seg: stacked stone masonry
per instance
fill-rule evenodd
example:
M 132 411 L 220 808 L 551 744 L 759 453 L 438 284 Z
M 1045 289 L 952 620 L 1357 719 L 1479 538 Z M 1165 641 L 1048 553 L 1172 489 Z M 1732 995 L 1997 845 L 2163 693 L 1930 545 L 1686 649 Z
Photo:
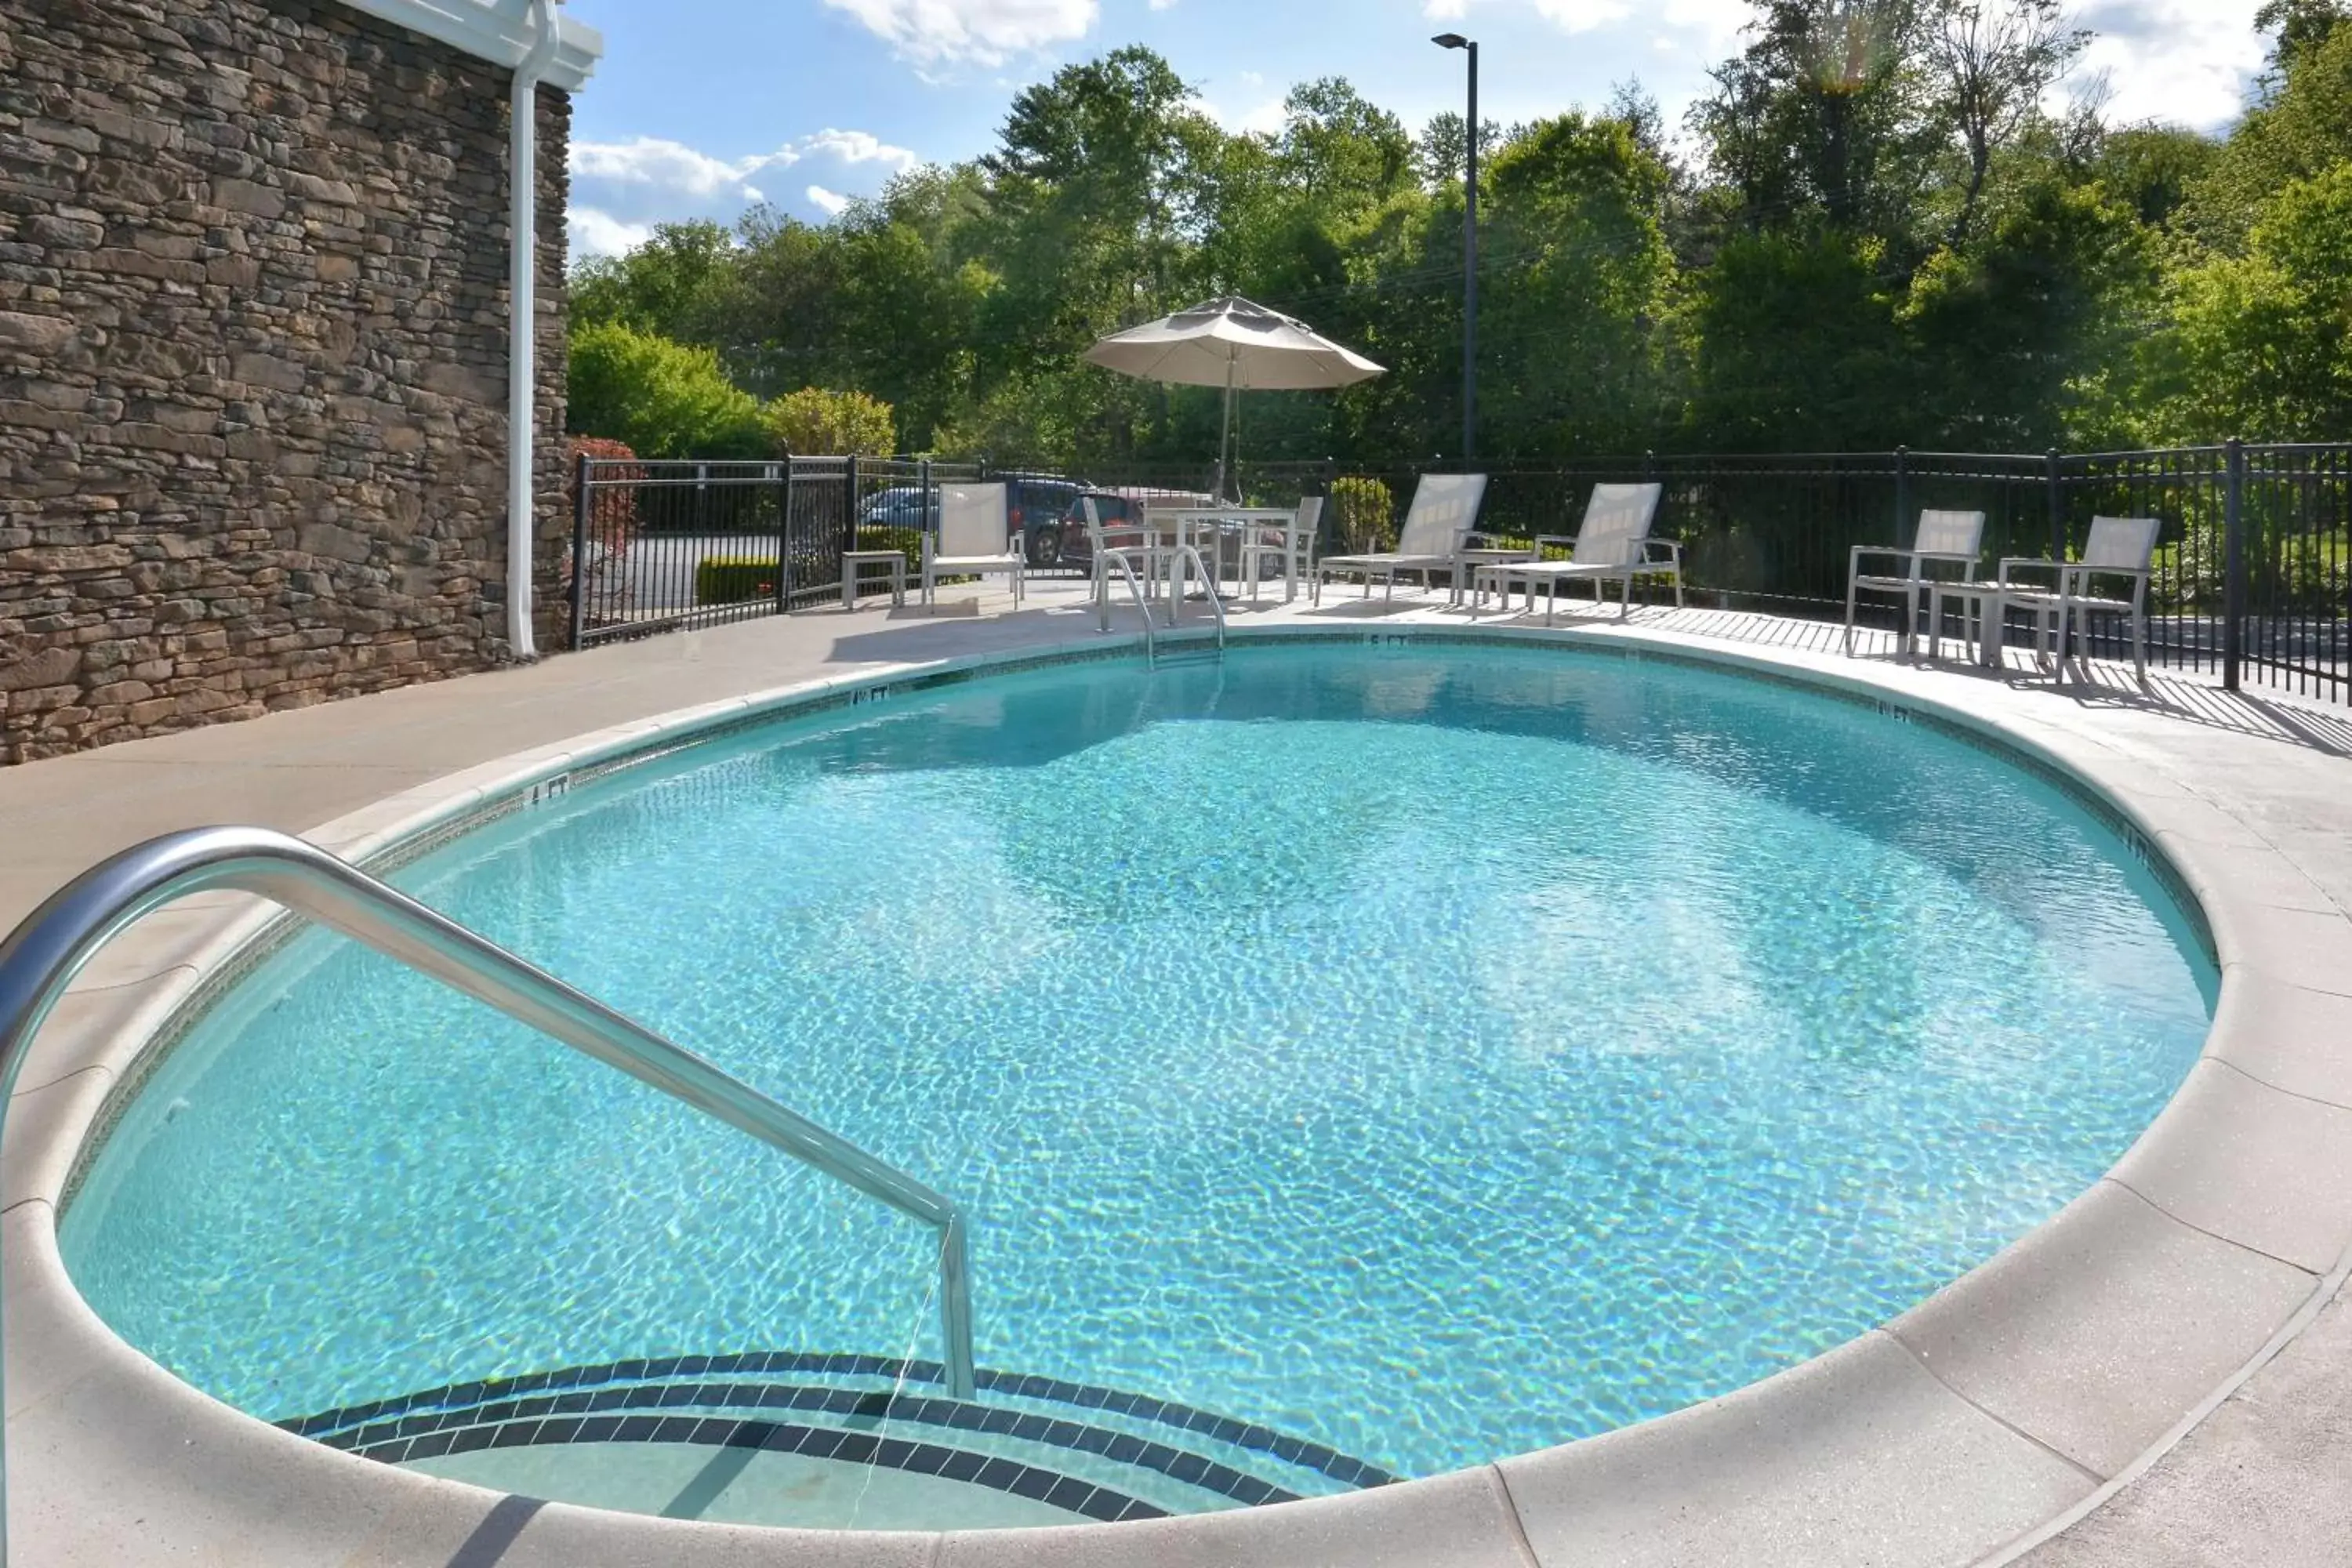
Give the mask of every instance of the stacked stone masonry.
M 14 762 L 477 669 L 510 657 L 505 623 L 508 71 L 327 0 L 0 0 L 0 758 Z M 570 100 L 540 89 L 536 631 L 550 644 L 562 634 L 564 176 Z

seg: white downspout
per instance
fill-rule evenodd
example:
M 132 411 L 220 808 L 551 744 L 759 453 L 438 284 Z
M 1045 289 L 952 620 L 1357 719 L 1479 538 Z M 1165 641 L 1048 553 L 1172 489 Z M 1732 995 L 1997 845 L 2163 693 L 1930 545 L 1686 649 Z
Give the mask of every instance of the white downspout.
M 556 53 L 560 37 L 556 8 L 559 0 L 525 0 L 536 11 L 538 37 L 514 70 L 510 112 L 509 298 L 507 614 L 509 646 L 516 659 L 537 658 L 532 625 L 532 574 L 535 563 L 534 528 L 536 273 L 538 258 L 537 207 L 536 89 Z

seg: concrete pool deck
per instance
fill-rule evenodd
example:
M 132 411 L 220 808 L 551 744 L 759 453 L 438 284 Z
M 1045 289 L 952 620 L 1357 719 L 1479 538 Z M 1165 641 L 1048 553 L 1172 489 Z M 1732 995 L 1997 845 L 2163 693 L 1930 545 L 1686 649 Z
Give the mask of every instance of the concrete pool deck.
M 114 1341 L 63 1281 L 53 1215 L 79 1147 L 171 996 L 186 992 L 239 900 L 207 895 L 147 918 L 93 965 L 44 1033 L 12 1103 L 5 1160 L 9 1520 L 25 1561 L 49 1563 L 2132 1563 L 2352 1561 L 2352 1324 L 2339 1292 L 2352 1222 L 2352 721 L 2340 712 L 2165 676 L 2144 699 L 2110 676 L 2085 689 L 1840 656 L 1833 628 L 1724 612 L 1649 610 L 1624 625 L 1588 614 L 1517 635 L 1671 650 L 1864 691 L 1991 729 L 2092 783 L 2179 868 L 2206 906 L 2224 963 L 2223 1001 L 2206 1055 L 2150 1135 L 2076 1204 L 1948 1290 L 1862 1339 L 1728 1398 L 1588 1442 L 1390 1489 L 1240 1513 L 1057 1531 L 831 1536 L 693 1525 L 509 1500 L 341 1455 L 228 1412 Z M 1039 584 L 1020 614 L 820 611 L 561 657 L 537 664 L 0 771 L 0 926 L 107 853 L 175 827 L 238 821 L 310 834 L 357 856 L 529 769 L 561 770 L 593 731 L 601 752 L 625 751 L 679 709 L 740 715 L 753 693 L 1099 639 L 1072 588 Z M 1235 613 L 1235 627 L 1461 628 L 1470 618 L 1439 595 L 1364 600 L 1337 590 L 1323 604 Z

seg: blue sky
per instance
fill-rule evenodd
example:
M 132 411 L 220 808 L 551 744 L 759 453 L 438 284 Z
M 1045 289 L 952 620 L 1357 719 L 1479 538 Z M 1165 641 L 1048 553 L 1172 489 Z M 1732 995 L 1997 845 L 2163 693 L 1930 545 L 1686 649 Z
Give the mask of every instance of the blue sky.
M 1482 113 L 1506 123 L 1606 100 L 1613 83 L 1637 78 L 1675 117 L 1704 88 L 1706 67 L 1737 48 L 1747 0 L 572 0 L 572 14 L 604 30 L 607 52 L 574 106 L 572 239 L 574 256 L 626 247 L 656 222 L 704 216 L 730 222 L 758 200 L 814 222 L 916 163 L 961 161 L 988 148 L 1014 92 L 1066 64 L 1134 42 L 1160 50 L 1230 129 L 1273 129 L 1290 84 L 1339 74 L 1414 128 L 1463 100 L 1462 57 L 1432 47 L 1432 32 L 1459 29 L 1481 40 Z M 2090 0 L 2077 15 L 2101 34 L 2085 66 L 2105 75 L 2112 119 L 2226 123 L 2263 57 L 2250 21 L 2260 0 Z

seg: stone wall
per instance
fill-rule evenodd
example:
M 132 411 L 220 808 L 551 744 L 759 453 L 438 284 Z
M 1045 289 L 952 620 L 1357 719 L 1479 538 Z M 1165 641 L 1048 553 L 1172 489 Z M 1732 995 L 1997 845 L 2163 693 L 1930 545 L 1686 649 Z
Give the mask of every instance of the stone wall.
M 504 597 L 508 71 L 327 0 L 0 0 L 0 758 L 13 762 L 476 669 L 508 658 Z M 535 573 L 544 644 L 561 634 L 557 578 L 562 552 L 563 228 L 569 97 L 540 90 L 539 547 Z

